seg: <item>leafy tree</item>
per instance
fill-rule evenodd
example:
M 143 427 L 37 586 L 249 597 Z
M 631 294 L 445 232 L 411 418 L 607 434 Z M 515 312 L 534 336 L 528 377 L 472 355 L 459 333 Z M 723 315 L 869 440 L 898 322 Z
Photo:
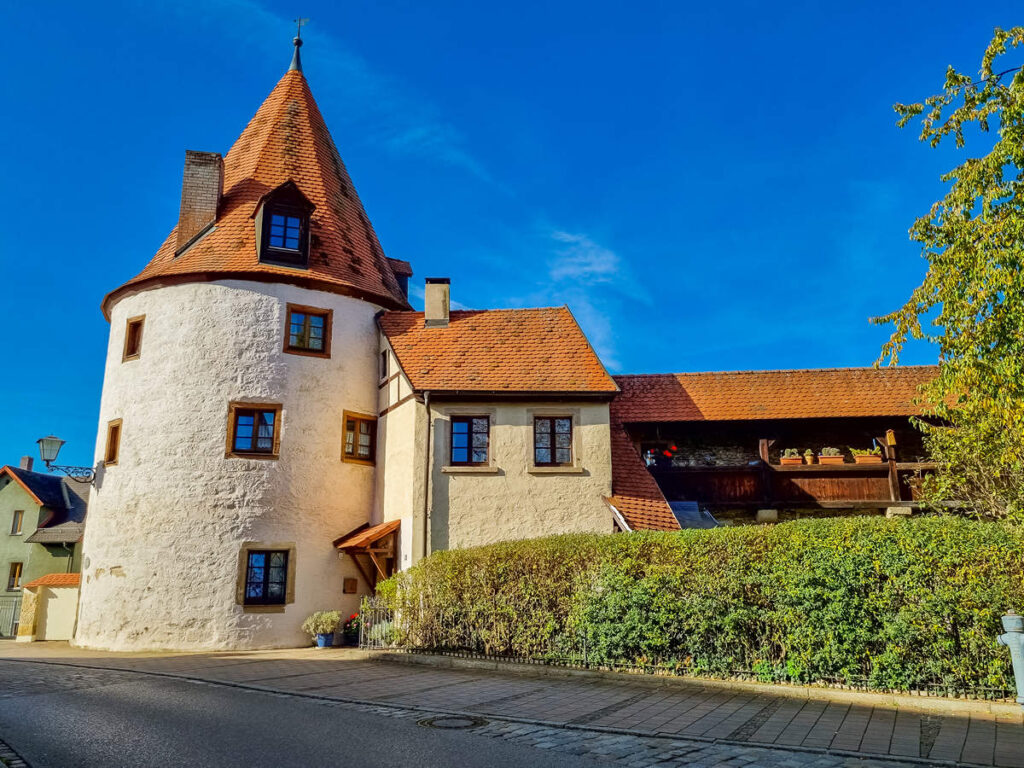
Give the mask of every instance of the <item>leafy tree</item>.
M 943 465 L 941 471 L 925 485 L 928 498 L 964 500 L 974 513 L 987 517 L 1024 520 L 1024 240 L 1024 72 L 1021 67 L 1006 68 L 1005 57 L 1024 45 L 1024 26 L 1005 30 L 997 28 L 984 54 L 978 80 L 948 67 L 943 91 L 918 104 L 895 104 L 901 128 L 920 118 L 921 138 L 933 147 L 951 139 L 959 149 L 966 146 L 965 131 L 973 142 L 992 148 L 982 157 L 970 157 L 941 178 L 950 185 L 947 192 L 910 230 L 911 239 L 920 243 L 929 268 L 923 281 L 900 310 L 873 320 L 896 326 L 880 358 L 894 364 L 908 339 L 924 339 L 939 345 L 941 374 L 924 390 L 922 399 L 933 419 L 920 422 L 930 454 Z

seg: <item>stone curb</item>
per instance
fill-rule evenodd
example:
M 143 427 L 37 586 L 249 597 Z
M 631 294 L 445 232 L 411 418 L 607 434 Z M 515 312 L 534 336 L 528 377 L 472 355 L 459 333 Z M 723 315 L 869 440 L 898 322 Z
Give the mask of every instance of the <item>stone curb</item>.
M 31 768 L 26 761 L 5 742 L 0 738 L 0 764 L 9 768 Z
M 239 682 L 214 680 L 192 675 L 77 663 L 65 660 L 49 660 L 0 657 L 0 661 L 85 668 L 101 671 L 116 671 L 185 681 L 283 696 L 359 706 L 383 708 L 392 710 L 467 717 L 482 717 L 490 721 L 515 723 L 557 729 L 608 734 L 669 741 L 688 742 L 736 747 L 753 747 L 785 752 L 796 752 L 847 757 L 896 763 L 911 763 L 926 766 L 954 766 L 958 768 L 993 768 L 991 765 L 846 750 L 783 745 L 696 736 L 646 732 L 619 728 L 567 723 L 506 715 L 494 715 L 422 706 L 291 691 Z M 374 653 L 367 653 L 367 658 L 374 658 Z
M 965 714 L 988 714 L 1020 717 L 1022 706 L 1013 702 L 946 698 L 874 692 L 822 687 L 756 683 L 748 681 L 647 674 L 623 671 L 577 669 L 554 665 L 420 653 L 381 651 L 365 651 L 366 660 L 457 669 L 475 669 L 538 677 L 579 677 L 620 682 L 638 683 L 657 687 L 672 686 L 708 689 L 731 690 L 789 698 L 896 708 L 919 711 Z

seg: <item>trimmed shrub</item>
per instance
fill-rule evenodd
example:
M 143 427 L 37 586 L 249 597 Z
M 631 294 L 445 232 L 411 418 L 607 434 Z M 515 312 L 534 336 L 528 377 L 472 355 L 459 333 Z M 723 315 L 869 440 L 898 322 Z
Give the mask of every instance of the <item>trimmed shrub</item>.
M 825 682 L 891 690 L 923 689 L 936 685 L 955 692 L 1013 688 L 1008 654 L 996 644 L 1000 616 L 1010 608 L 1024 609 L 1024 529 L 945 516 L 897 520 L 853 517 L 792 522 L 775 526 L 603 535 L 567 535 L 438 553 L 378 586 L 378 595 L 396 612 L 395 637 L 402 644 L 428 649 L 550 659 L 570 657 L 600 664 L 667 668 L 679 673 L 721 676 L 744 674 L 766 681 Z

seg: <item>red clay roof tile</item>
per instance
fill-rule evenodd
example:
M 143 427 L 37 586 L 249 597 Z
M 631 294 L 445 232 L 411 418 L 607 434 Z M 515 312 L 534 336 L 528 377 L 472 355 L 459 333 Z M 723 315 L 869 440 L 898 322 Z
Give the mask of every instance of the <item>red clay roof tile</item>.
M 387 308 L 405 308 L 409 306 L 392 271 L 301 71 L 288 71 L 279 81 L 224 159 L 224 192 L 214 227 L 178 257 L 174 255 L 176 238 L 173 230 L 144 271 L 103 299 L 105 314 L 113 298 L 152 283 L 174 280 L 202 280 L 234 277 L 303 284 L 320 289 L 359 296 Z M 254 212 L 262 196 L 291 180 L 315 206 L 310 222 L 311 240 L 308 271 L 260 263 L 257 258 Z
M 919 386 L 934 378 L 939 370 L 934 366 L 903 366 L 903 367 L 721 372 L 616 376 L 622 393 L 613 406 L 622 422 L 709 421 L 888 416 L 912 416 L 922 411 L 914 402 Z
M 554 308 L 450 312 L 449 326 L 425 328 L 423 312 L 386 312 L 377 321 L 415 390 L 450 391 L 556 393 L 615 393 L 618 389 L 567 307 Z
M 75 587 L 80 586 L 81 574 L 77 573 L 57 573 L 43 576 L 23 585 L 26 588 L 30 588 L 46 586 L 53 587 Z

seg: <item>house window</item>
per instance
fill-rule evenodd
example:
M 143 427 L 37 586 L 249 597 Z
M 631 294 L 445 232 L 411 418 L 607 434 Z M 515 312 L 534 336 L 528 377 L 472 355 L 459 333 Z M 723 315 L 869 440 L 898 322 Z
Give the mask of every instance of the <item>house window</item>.
M 573 430 L 571 417 L 535 417 L 534 422 L 534 463 L 538 466 L 568 466 L 572 464 L 572 450 Z
M 24 514 L 24 510 L 14 510 L 13 515 L 12 524 L 10 533 L 13 535 L 17 535 L 22 533 L 23 520 Z
M 269 243 L 271 247 L 298 251 L 299 249 L 302 221 L 301 217 L 284 214 L 271 213 Z
M 119 446 L 122 427 L 122 419 L 118 419 L 108 422 L 107 435 L 104 457 L 104 466 L 117 465 L 119 457 Z
M 251 550 L 247 552 L 244 600 L 244 605 L 283 605 L 286 601 L 289 551 L 285 550 Z
M 21 587 L 21 582 L 23 563 L 19 562 L 11 562 L 10 567 L 7 588 L 8 591 L 18 591 Z
M 287 308 L 287 318 L 283 351 L 292 353 L 326 357 L 330 356 L 331 331 L 333 311 L 289 304 Z
M 389 356 L 387 350 L 380 352 L 379 372 L 379 378 L 383 380 L 387 379 L 389 374 Z
M 489 416 L 452 416 L 451 421 L 451 443 L 450 464 L 466 466 L 483 465 L 488 464 L 489 440 Z
M 142 337 L 145 315 L 127 319 L 123 355 L 123 362 L 140 358 Z
M 277 458 L 279 451 L 280 435 L 281 405 L 241 403 L 230 403 L 229 408 L 227 457 L 268 458 Z
M 297 208 L 267 204 L 261 213 L 262 223 L 261 246 L 259 250 L 259 261 L 266 263 L 306 268 L 308 263 L 309 219 L 306 212 Z
M 372 464 L 375 460 L 376 426 L 376 418 L 345 412 L 344 417 L 345 425 L 343 451 L 342 456 L 343 460 L 368 463 Z

